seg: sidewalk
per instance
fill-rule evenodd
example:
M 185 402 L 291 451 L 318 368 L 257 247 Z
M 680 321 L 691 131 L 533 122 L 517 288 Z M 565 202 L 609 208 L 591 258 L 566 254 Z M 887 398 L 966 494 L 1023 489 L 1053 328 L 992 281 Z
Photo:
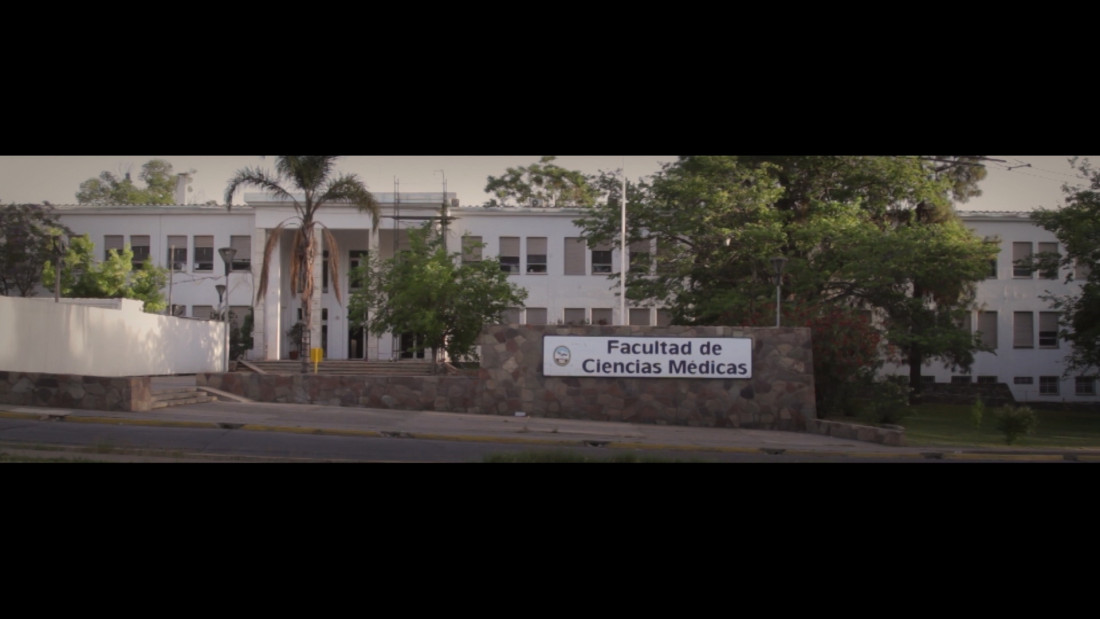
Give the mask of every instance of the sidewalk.
M 966 460 L 990 454 L 1032 461 L 1100 461 L 1100 450 L 1068 450 L 900 447 L 807 433 L 734 428 L 706 428 L 544 418 L 326 406 L 224 401 L 161 408 L 146 412 L 103 411 L 33 407 L 0 404 L 0 415 L 42 419 L 61 419 L 72 422 L 200 427 L 377 437 L 412 437 L 426 439 L 526 443 L 535 448 L 582 445 L 617 448 L 755 452 L 816 455 L 845 454 L 855 457 L 895 458 L 902 461 L 931 459 Z M 193 384 L 193 377 L 154 378 L 154 389 Z

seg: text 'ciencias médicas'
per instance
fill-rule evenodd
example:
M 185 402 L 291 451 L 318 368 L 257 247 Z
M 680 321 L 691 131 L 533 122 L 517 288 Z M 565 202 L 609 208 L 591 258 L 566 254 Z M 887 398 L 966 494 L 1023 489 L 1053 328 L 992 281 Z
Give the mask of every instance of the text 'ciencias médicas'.
M 719 378 L 750 378 L 752 374 L 752 338 L 719 337 L 709 338 L 694 337 L 672 338 L 578 336 L 558 336 L 546 335 L 543 342 L 543 375 L 548 376 Z

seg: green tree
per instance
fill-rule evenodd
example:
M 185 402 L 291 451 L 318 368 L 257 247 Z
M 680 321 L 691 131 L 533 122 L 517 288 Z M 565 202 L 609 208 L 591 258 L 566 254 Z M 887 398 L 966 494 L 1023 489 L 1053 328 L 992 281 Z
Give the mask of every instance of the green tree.
M 94 245 L 87 235 L 71 237 L 68 248 L 61 260 L 61 296 L 69 298 L 126 298 L 144 301 L 144 311 L 148 313 L 161 313 L 166 307 L 166 301 L 161 291 L 166 285 L 169 274 L 166 269 L 153 265 L 151 261 L 146 261 L 135 271 L 132 264 L 133 252 L 127 244 L 122 251 L 109 250 L 105 261 L 97 261 L 94 256 Z M 56 271 L 52 260 L 46 262 L 42 269 L 42 285 L 51 288 L 55 285 Z
M 137 187 L 127 171 L 121 179 L 107 171 L 102 172 L 98 178 L 92 178 L 82 182 L 76 196 L 79 204 L 114 205 L 169 205 L 175 203 L 174 194 L 176 179 L 171 164 L 164 160 L 154 159 L 145 163 L 139 176 L 140 180 L 146 183 L 146 188 Z
M 1070 159 L 1088 185 L 1082 187 L 1066 185 L 1063 190 L 1066 195 L 1061 209 L 1038 209 L 1032 213 L 1032 218 L 1038 225 L 1055 234 L 1065 251 L 1064 255 L 1036 254 L 1034 267 L 1044 271 L 1060 267 L 1068 268 L 1065 283 L 1080 282 L 1079 292 L 1062 295 L 1049 294 L 1045 297 L 1060 314 L 1060 337 L 1071 344 L 1071 352 L 1067 358 L 1066 373 L 1086 374 L 1095 372 L 1100 366 L 1100 171 L 1093 168 L 1088 160 Z
M 485 325 L 500 321 L 505 309 L 522 306 L 528 292 L 510 282 L 496 258 L 462 263 L 460 253 L 449 254 L 440 237 L 432 235 L 429 229 L 409 230 L 410 248 L 387 260 L 374 259 L 370 265 L 362 265 L 351 275 L 363 284 L 349 302 L 349 318 L 355 326 L 365 326 L 373 333 L 415 333 L 419 335 L 419 346 L 433 350 L 433 360 L 443 350 L 451 360 L 475 359 L 477 338 Z
M 317 212 L 326 204 L 351 204 L 371 214 L 372 227 L 377 228 L 380 206 L 356 174 L 337 174 L 334 168 L 337 156 L 277 156 L 274 173 L 257 168 L 247 168 L 240 170 L 230 179 L 225 192 L 226 209 L 231 209 L 233 194 L 241 187 L 255 187 L 291 202 L 296 214 L 292 221 L 298 221 L 289 248 L 291 257 L 290 276 L 292 297 L 301 294 L 302 321 L 305 326 L 303 331 L 313 342 L 314 328 L 310 303 L 316 283 L 311 275 L 318 251 L 314 238 L 315 229 L 321 227 L 324 244 L 335 257 L 339 255 L 338 245 L 330 231 L 317 220 Z M 271 230 L 265 246 L 256 299 L 261 299 L 267 290 L 272 253 L 289 221 L 284 221 Z M 328 260 L 334 293 L 340 301 L 338 260 Z M 309 372 L 309 354 L 302 355 L 301 373 Z
M 921 364 L 933 357 L 966 367 L 980 343 L 957 324 L 960 313 L 970 308 L 976 282 L 980 280 L 997 248 L 972 236 L 951 211 L 951 200 L 975 195 L 980 174 L 969 169 L 977 158 L 939 157 L 684 157 L 632 192 L 628 187 L 627 243 L 650 240 L 656 244 L 655 267 L 627 270 L 627 297 L 637 303 L 656 303 L 668 307 L 676 324 L 774 324 L 776 281 L 769 260 L 776 255 L 788 258 L 782 279 L 784 308 L 806 310 L 791 316 L 805 327 L 832 315 L 851 317 L 852 312 L 871 311 L 880 318 L 882 336 L 910 366 L 911 385 L 919 388 Z M 620 209 L 610 203 L 577 220 L 589 242 L 619 244 Z M 816 341 L 814 355 L 827 358 L 826 342 Z M 863 370 L 852 368 L 851 379 Z
M 7 296 L 17 294 L 23 297 L 32 296 L 41 280 L 43 263 L 57 258 L 65 235 L 71 234 L 71 230 L 59 223 L 56 216 L 48 206 L 24 204 L 0 205 L 0 294 Z
M 485 206 L 587 207 L 595 204 L 596 191 L 590 184 L 590 178 L 582 173 L 564 168 L 554 163 L 556 156 L 542 156 L 539 161 L 526 167 L 508 168 L 501 177 L 488 176 L 485 191 L 495 196 Z

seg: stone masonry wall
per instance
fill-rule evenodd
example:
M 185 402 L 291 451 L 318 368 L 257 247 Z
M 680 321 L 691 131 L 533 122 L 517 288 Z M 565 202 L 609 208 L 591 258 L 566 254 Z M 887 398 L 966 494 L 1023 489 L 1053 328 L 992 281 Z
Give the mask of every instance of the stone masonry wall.
M 810 331 L 805 328 L 591 326 L 576 327 L 517 325 L 489 326 L 482 334 L 479 406 L 482 413 L 512 415 L 519 410 L 530 416 L 711 427 L 741 427 L 806 431 L 816 416 Z M 753 340 L 753 377 L 748 379 L 546 377 L 542 372 L 544 335 L 667 337 L 747 337 Z
M 152 403 L 150 377 L 105 377 L 58 374 L 0 371 L 0 403 L 20 405 L 98 410 L 149 411 Z

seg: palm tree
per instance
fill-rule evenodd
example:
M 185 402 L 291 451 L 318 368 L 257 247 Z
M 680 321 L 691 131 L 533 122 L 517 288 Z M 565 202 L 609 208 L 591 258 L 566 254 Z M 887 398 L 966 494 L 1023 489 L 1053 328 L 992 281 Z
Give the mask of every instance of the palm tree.
M 338 248 L 332 233 L 315 218 L 320 206 L 334 203 L 353 204 L 372 215 L 372 228 L 376 230 L 380 209 L 379 204 L 355 174 L 334 174 L 335 156 L 276 156 L 276 175 L 257 168 L 246 168 L 238 171 L 230 180 L 225 193 L 226 207 L 231 210 L 233 195 L 238 188 L 248 186 L 255 187 L 291 201 L 294 207 L 296 216 L 282 222 L 272 230 L 265 244 L 260 278 L 257 290 L 257 302 L 266 294 L 271 255 L 286 225 L 296 220 L 299 224 L 293 235 L 290 247 L 291 255 L 290 276 L 292 297 L 301 294 L 303 332 L 311 334 L 312 322 L 310 302 L 315 286 L 312 273 L 317 251 L 314 241 L 314 228 L 321 226 L 325 245 L 330 248 L 334 259 L 328 261 L 335 295 L 340 302 L 338 262 Z M 309 357 L 306 353 L 302 358 L 302 373 L 308 372 Z M 284 187 L 290 187 L 300 194 L 294 195 Z

